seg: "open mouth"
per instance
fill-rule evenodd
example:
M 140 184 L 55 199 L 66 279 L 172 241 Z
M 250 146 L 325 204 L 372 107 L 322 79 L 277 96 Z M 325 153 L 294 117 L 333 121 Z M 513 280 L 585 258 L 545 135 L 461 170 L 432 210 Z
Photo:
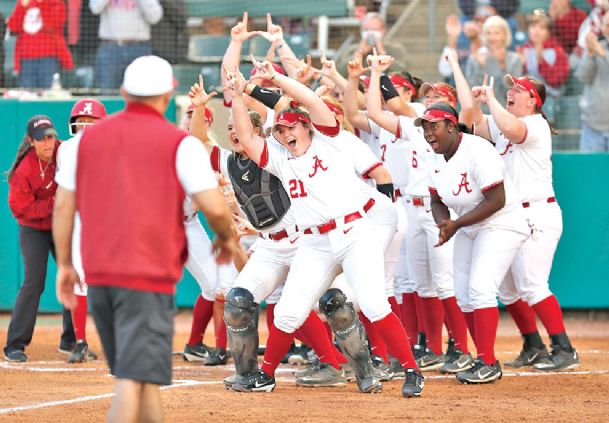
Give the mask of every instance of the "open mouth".
M 427 141 L 430 146 L 434 151 L 435 152 L 439 148 L 439 144 L 438 144 L 437 140 L 433 139 L 429 140 L 427 140 Z
M 295 139 L 292 139 L 288 141 L 287 144 L 289 148 L 295 148 L 297 143 Z
M 507 106 L 513 106 L 515 103 L 513 99 L 508 99 L 507 104 Z
M 239 143 L 239 142 L 238 138 L 234 137 L 236 138 L 232 138 L 231 140 L 234 145 L 238 145 Z

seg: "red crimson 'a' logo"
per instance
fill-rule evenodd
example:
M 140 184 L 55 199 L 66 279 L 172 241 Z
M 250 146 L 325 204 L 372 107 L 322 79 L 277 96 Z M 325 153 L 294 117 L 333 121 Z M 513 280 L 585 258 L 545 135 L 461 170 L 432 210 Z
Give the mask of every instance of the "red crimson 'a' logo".
M 316 175 L 318 169 L 322 169 L 320 170 L 325 171 L 328 169 L 323 163 L 317 156 L 314 156 L 313 159 L 314 160 L 312 173 L 308 175 L 310 176 L 311 178 Z
M 467 179 L 467 172 L 463 173 L 461 173 L 462 178 L 461 181 L 458 186 L 456 192 L 454 190 L 453 193 L 455 196 L 459 195 L 462 189 L 464 189 L 467 193 L 471 193 L 472 189 L 470 188 L 469 183 Z
M 503 151 L 499 153 L 502 156 L 507 154 L 508 152 L 511 153 L 512 151 L 511 147 L 514 145 L 510 142 L 508 142 L 508 143 Z

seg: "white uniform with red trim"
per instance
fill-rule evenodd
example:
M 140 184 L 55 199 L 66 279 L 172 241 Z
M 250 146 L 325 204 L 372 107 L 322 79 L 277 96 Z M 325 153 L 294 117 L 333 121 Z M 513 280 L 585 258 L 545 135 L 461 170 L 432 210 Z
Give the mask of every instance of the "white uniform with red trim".
M 420 297 L 425 298 L 437 297 L 442 300 L 454 296 L 453 263 L 453 244 L 452 240 L 439 247 L 434 247 L 437 243 L 439 232 L 431 212 L 431 202 L 428 189 L 429 185 L 429 167 L 435 155 L 419 128 L 414 126 L 414 118 L 399 116 L 398 136 L 409 144 L 411 154 L 404 161 L 403 166 L 409 167 L 409 184 L 404 190 L 402 200 L 408 216 L 409 223 L 404 242 L 408 246 L 407 250 L 409 277 L 416 287 L 416 291 Z
M 365 216 L 373 202 L 364 192 L 365 183 L 355 175 L 365 173 L 369 168 L 355 168 L 351 160 L 344 160 L 344 151 L 333 144 L 333 140 L 316 131 L 309 149 L 302 156 L 294 157 L 285 148 L 267 140 L 259 162 L 261 166 L 277 176 L 287 188 L 292 200 L 292 211 L 300 228 L 307 228 L 301 238 L 280 300 L 275 309 L 275 325 L 284 332 L 292 333 L 301 326 L 313 307 L 342 268 L 358 299 L 363 312 L 373 322 L 388 316 L 391 311 L 383 285 L 383 253 L 382 244 L 375 232 L 375 224 Z
M 529 235 L 529 229 L 520 202 L 518 194 L 506 173 L 504 166 L 499 155 L 489 142 L 475 135 L 463 134 L 459 146 L 453 157 L 447 163 L 443 155 L 434 155 L 430 167 L 430 192 L 438 194 L 444 204 L 455 211 L 458 216 L 462 216 L 476 207 L 484 199 L 483 192 L 503 182 L 505 190 L 505 203 L 504 207 L 480 223 L 459 229 L 454 237 L 454 278 L 456 299 L 461 309 L 465 312 L 497 306 L 498 289 L 515 256 Z
M 487 116 L 491 138 L 496 144 L 496 148 L 503 160 L 508 174 L 513 181 L 520 194 L 520 198 L 532 235 L 525 243 L 517 255 L 499 291 L 500 300 L 508 306 L 521 298 L 532 306 L 552 295 L 548 282 L 554 255 L 563 229 L 561 209 L 555 198 L 552 176 L 552 135 L 549 125 L 540 113 L 519 118 L 526 126 L 526 132 L 523 142 L 519 144 L 513 144 L 506 139 L 498 128 L 492 116 Z
M 402 294 L 414 292 L 415 286 L 410 278 L 407 260 L 407 246 L 404 242 L 405 235 L 408 229 L 409 224 L 404 204 L 400 199 L 409 181 L 409 172 L 408 167 L 404 165 L 404 160 L 412 154 L 409 145 L 395 135 L 381 127 L 369 118 L 368 123 L 371 129 L 371 133 L 378 141 L 378 157 L 391 175 L 397 198 L 395 204 L 399 219 L 398 229 L 389 253 L 393 264 L 394 280 L 394 293 L 401 304 Z

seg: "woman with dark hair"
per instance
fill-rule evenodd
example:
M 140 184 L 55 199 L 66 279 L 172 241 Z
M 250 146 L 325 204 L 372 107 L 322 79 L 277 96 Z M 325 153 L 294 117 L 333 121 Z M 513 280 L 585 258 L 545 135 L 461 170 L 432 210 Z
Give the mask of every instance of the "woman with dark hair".
M 462 383 L 487 383 L 500 379 L 502 375 L 501 367 L 494 354 L 494 346 L 498 324 L 498 304 L 496 299 L 499 287 L 515 256 L 529 235 L 530 231 L 519 203 L 518 194 L 509 179 L 499 155 L 490 143 L 483 139 L 463 132 L 455 109 L 446 104 L 437 104 L 429 107 L 421 117 L 416 119 L 414 124 L 423 128 L 424 137 L 435 153 L 429 165 L 431 205 L 433 216 L 439 229 L 439 238 L 437 246 L 443 245 L 454 236 L 454 274 L 455 294 L 476 347 L 478 356 L 471 368 L 457 374 L 457 380 Z M 449 206 L 459 218 L 453 220 L 449 211 Z
M 42 115 L 35 115 L 28 121 L 26 133 L 16 155 L 15 161 L 8 172 L 9 191 L 8 204 L 19 225 L 19 238 L 21 254 L 23 258 L 25 278 L 17 297 L 8 331 L 7 342 L 3 352 L 8 361 L 28 361 L 24 349 L 31 342 L 41 294 L 44 290 L 47 270 L 48 253 L 55 255 L 51 229 L 55 192 L 58 186 L 54 180 L 56 168 L 56 154 L 60 143 L 57 138 L 57 133 L 49 117 Z M 72 325 L 69 312 L 64 314 L 64 332 L 60 349 L 70 350 L 74 345 L 66 345 L 74 341 Z
M 571 369 L 579 366 L 580 360 L 567 335 L 560 306 L 556 298 L 550 290 L 548 282 L 554 256 L 562 231 L 562 212 L 555 197 L 552 175 L 552 130 L 542 110 L 546 97 L 546 90 L 544 84 L 530 77 L 517 78 L 509 74 L 504 77 L 504 84 L 510 87 L 507 96 L 507 108 L 503 107 L 495 96 L 492 87 L 485 85 L 471 89 L 474 100 L 473 115 L 476 133 L 494 143 L 505 165 L 507 173 L 518 189 L 520 196 L 520 202 L 530 226 L 532 235 L 518 253 L 500 290 L 500 299 L 510 312 L 524 339 L 523 349 L 515 359 L 505 363 L 511 367 L 533 366 L 536 371 L 555 371 Z M 549 355 L 537 330 L 535 315 L 540 318 L 550 337 L 552 350 Z M 487 103 L 491 115 L 482 115 L 479 103 Z

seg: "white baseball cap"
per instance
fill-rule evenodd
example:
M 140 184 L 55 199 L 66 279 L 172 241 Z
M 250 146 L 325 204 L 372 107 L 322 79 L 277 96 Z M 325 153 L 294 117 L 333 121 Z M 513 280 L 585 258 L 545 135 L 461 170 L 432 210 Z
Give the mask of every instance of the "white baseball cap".
M 171 65 L 165 60 L 157 56 L 150 55 L 136 58 L 125 70 L 122 87 L 128 94 L 136 96 L 152 96 L 164 94 L 173 91 L 175 87 L 175 81 Z

